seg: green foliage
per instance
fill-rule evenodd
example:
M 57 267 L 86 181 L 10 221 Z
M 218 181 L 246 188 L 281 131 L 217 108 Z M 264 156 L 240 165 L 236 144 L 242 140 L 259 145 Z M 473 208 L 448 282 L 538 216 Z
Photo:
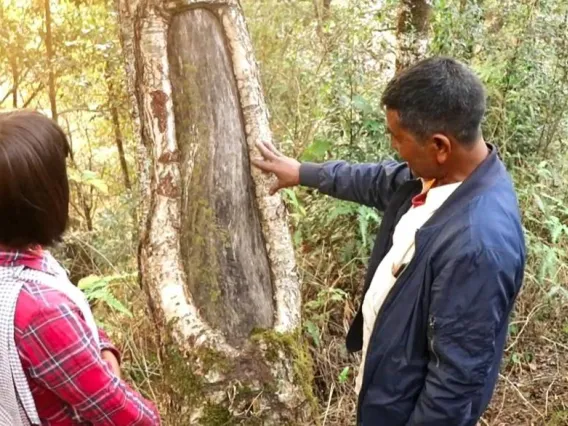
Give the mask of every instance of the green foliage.
M 203 419 L 200 423 L 204 426 L 227 426 L 231 424 L 233 417 L 229 411 L 224 407 L 220 405 L 206 404 L 204 411 Z
M 103 194 L 108 194 L 108 186 L 103 180 L 98 177 L 97 173 L 93 172 L 89 170 L 84 170 L 80 173 L 76 170 L 71 167 L 68 171 L 68 176 L 70 181 L 83 185 L 89 186 L 94 188 Z
M 268 361 L 277 363 L 281 359 L 293 359 L 293 369 L 294 381 L 302 390 L 302 394 L 306 397 L 306 402 L 315 412 L 317 409 L 317 401 L 313 392 L 313 384 L 314 376 L 312 360 L 307 355 L 307 349 L 306 344 L 299 334 L 291 333 L 281 333 L 271 330 L 260 330 L 253 333 L 251 339 L 259 345 L 266 347 L 265 354 Z
M 126 278 L 132 277 L 132 275 L 119 275 L 99 277 L 99 276 L 91 275 L 80 280 L 78 286 L 85 294 L 88 300 L 94 302 L 102 302 L 112 309 L 131 318 L 133 314 L 116 298 L 112 292 L 112 283 L 121 282 Z
M 338 379 L 339 383 L 341 383 L 343 384 L 347 382 L 349 375 L 350 371 L 350 367 L 345 367 L 341 372 L 339 375 Z

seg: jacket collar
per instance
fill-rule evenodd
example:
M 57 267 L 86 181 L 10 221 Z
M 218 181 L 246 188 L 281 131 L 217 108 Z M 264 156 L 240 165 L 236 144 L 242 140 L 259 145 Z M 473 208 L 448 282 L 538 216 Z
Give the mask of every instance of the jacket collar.
M 460 185 L 422 228 L 426 232 L 432 228 L 436 228 L 446 223 L 452 212 L 468 204 L 473 199 L 495 185 L 510 180 L 504 165 L 499 157 L 497 148 L 491 144 L 487 144 L 490 152 L 486 159 L 482 162 L 466 180 Z

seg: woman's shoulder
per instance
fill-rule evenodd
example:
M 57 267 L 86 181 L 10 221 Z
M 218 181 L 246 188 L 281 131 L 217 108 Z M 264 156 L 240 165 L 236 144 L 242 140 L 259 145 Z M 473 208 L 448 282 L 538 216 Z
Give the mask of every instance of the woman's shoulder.
M 14 318 L 14 322 L 16 333 L 24 331 L 40 317 L 49 320 L 50 316 L 57 317 L 61 315 L 62 311 L 68 312 L 72 311 L 80 315 L 80 311 L 76 305 L 62 292 L 46 284 L 36 281 L 24 281 L 16 304 L 16 308 Z

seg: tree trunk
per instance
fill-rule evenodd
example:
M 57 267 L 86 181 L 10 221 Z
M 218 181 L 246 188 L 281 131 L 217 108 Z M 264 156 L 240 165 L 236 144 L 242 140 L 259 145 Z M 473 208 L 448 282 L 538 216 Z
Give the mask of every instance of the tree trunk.
M 398 49 L 396 63 L 396 71 L 397 73 L 404 69 L 424 56 L 427 50 L 428 42 L 429 24 L 432 6 L 431 5 L 431 0 L 401 0 L 398 17 L 397 30 L 397 37 Z
M 326 19 L 328 18 L 331 10 L 331 1 L 333 0 L 323 0 L 323 18 Z
M 255 142 L 272 140 L 261 85 L 242 11 L 237 0 L 136 1 L 119 0 L 122 42 L 126 57 L 131 96 L 135 101 L 134 119 L 140 130 L 139 170 L 142 195 L 139 263 L 143 288 L 147 291 L 160 335 L 172 339 L 165 354 L 180 385 L 171 385 L 185 397 L 177 412 L 188 414 L 191 425 L 218 417 L 229 425 L 255 418 L 263 424 L 298 424 L 306 419 L 313 407 L 311 364 L 300 338 L 300 289 L 284 207 L 279 196 L 268 196 L 267 178 L 250 167 L 249 156 L 254 154 Z M 189 360 L 191 369 L 182 369 Z
M 13 53 L 10 58 L 10 62 L 12 74 L 13 83 L 12 96 L 12 104 L 13 108 L 18 108 L 18 93 L 20 78 L 19 68 L 18 63 L 18 59 L 17 54 Z
M 52 115 L 52 119 L 57 122 L 58 118 L 56 96 L 55 76 L 54 67 L 54 51 L 52 38 L 51 11 L 50 0 L 44 0 L 45 14 L 45 33 L 46 55 L 49 73 L 48 80 L 49 97 Z
M 108 101 L 115 140 L 115 144 L 117 149 L 124 185 L 129 192 L 132 188 L 124 148 L 123 137 L 120 122 L 119 111 L 117 105 L 118 94 L 115 89 L 113 81 L 113 75 L 110 63 L 108 61 L 105 68 L 105 77 L 107 82 L 108 96 Z M 136 220 L 133 225 L 136 226 Z

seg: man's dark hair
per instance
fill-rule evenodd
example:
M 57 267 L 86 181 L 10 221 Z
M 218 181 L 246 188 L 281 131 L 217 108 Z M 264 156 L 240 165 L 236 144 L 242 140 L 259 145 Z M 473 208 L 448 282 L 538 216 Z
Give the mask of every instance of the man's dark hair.
M 61 240 L 68 221 L 69 187 L 66 169 L 66 160 L 69 150 L 67 138 L 59 126 L 52 120 L 38 113 L 29 111 L 18 111 L 0 114 L 0 244 L 17 249 L 24 249 L 34 245 L 50 246 Z
M 388 84 L 382 96 L 383 105 L 398 112 L 402 126 L 421 140 L 426 138 L 437 132 L 445 133 L 452 136 L 465 145 L 471 144 L 477 140 L 481 134 L 481 123 L 486 107 L 484 87 L 479 78 L 465 65 L 451 58 L 443 57 L 432 57 L 416 63 L 393 78 Z

